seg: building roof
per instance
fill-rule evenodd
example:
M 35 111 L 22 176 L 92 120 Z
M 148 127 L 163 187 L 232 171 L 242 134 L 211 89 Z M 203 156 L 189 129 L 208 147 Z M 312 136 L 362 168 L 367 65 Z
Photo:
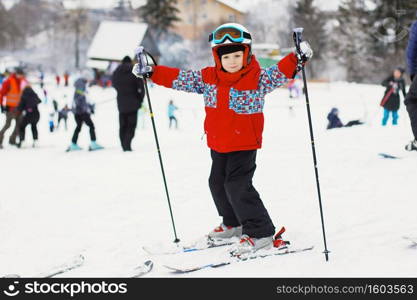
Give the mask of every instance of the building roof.
M 109 21 L 102 21 L 88 50 L 87 55 L 89 59 L 104 60 L 111 60 L 120 61 L 126 55 L 133 57 L 135 48 L 140 44 L 144 38 L 148 28 L 148 24 L 143 23 L 123 22 Z
M 248 13 L 250 8 L 250 7 L 254 5 L 253 1 L 243 0 L 216 0 L 216 1 L 228 6 L 244 14 Z

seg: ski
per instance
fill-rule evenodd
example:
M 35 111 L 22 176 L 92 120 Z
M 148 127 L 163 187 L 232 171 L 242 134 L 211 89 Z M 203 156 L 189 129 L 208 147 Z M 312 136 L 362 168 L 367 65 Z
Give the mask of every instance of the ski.
M 259 253 L 254 253 L 244 257 L 231 257 L 211 263 L 192 266 L 186 267 L 165 265 L 163 266 L 173 273 L 189 273 L 209 268 L 216 268 L 240 262 L 252 260 L 260 258 L 270 257 L 275 256 L 279 256 L 304 252 L 311 250 L 315 247 L 311 246 L 311 247 L 294 249 L 292 250 L 287 248 L 285 249 L 277 249 L 274 251 L 270 251 Z
M 379 153 L 378 155 L 383 158 L 390 159 L 401 159 L 401 157 L 392 155 L 391 154 L 383 153 Z
M 132 274 L 131 278 L 137 278 L 141 277 L 146 274 L 147 274 L 152 271 L 154 263 L 150 260 L 147 260 L 142 264 L 134 269 L 133 276 Z
M 85 258 L 84 256 L 80 254 L 81 255 L 76 256 L 71 260 L 67 263 L 61 265 L 54 268 L 50 271 L 46 273 L 42 274 L 38 277 L 47 278 L 51 278 L 57 275 L 59 275 L 67 272 L 80 267 L 84 264 Z
M 95 148 L 91 148 L 93 147 L 89 146 L 88 151 L 92 152 L 93 151 L 97 151 L 105 149 L 103 148 L 105 147 L 100 147 L 102 146 Z
M 210 240 L 206 237 L 193 243 L 187 246 L 183 245 L 171 245 L 167 247 L 162 247 L 157 245 L 155 246 L 143 246 L 142 249 L 150 255 L 167 255 L 192 252 L 201 251 L 213 248 L 221 247 L 231 245 L 239 239 L 216 240 L 218 241 Z
M 50 270 L 34 276 L 36 278 L 51 278 L 57 275 L 62 274 L 82 266 L 85 260 L 84 256 L 80 254 L 74 257 L 66 263 L 63 264 L 52 268 Z M 5 278 L 20 278 L 23 277 L 17 274 L 9 274 L 2 277 Z

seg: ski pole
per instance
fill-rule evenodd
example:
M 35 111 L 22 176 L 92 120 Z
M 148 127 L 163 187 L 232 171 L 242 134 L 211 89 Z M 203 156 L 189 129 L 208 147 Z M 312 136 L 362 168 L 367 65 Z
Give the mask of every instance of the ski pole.
M 313 157 L 314 166 L 316 182 L 320 210 L 322 229 L 324 244 L 325 249 L 323 253 L 325 254 L 326 261 L 330 260 L 329 259 L 328 254 L 331 251 L 328 251 L 327 246 L 325 230 L 323 210 L 322 205 L 320 187 L 318 169 L 317 164 L 317 160 L 315 148 L 315 144 L 311 116 L 309 100 L 307 84 L 304 65 L 299 62 L 298 69 L 301 69 L 303 78 L 305 94 L 306 101 L 306 105 L 308 118 L 311 141 L 311 145 Z M 300 44 L 302 40 L 302 36 L 303 28 L 294 28 L 293 31 L 293 37 L 297 53 L 300 58 L 302 54 L 300 48 Z
M 149 111 L 152 123 L 153 131 L 157 149 L 160 165 L 164 184 L 166 195 L 170 213 L 171 220 L 173 228 L 175 238 L 174 243 L 179 243 L 180 240 L 178 239 L 176 231 L 175 223 L 172 210 L 169 194 L 168 189 L 165 173 L 162 158 L 161 151 L 158 138 L 157 133 L 151 101 L 147 84 L 147 80 L 145 76 L 141 77 L 143 79 L 145 91 L 149 108 Z M 141 56 L 137 55 L 138 62 L 142 67 L 147 62 L 143 61 Z M 152 59 L 156 66 L 156 61 L 149 53 L 145 52 L 145 54 L 149 55 Z

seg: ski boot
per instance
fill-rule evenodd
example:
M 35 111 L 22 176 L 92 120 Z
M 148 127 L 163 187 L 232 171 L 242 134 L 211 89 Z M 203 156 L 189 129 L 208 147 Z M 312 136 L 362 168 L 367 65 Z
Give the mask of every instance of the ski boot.
M 272 248 L 274 246 L 273 241 L 273 236 L 258 238 L 249 237 L 248 235 L 244 234 L 243 236 L 242 234 L 240 241 L 232 247 L 229 251 L 231 256 L 236 257 L 241 257 L 249 254 L 254 253 L 260 250 L 268 250 Z
M 104 147 L 98 144 L 94 141 L 91 141 L 91 143 L 89 147 L 89 151 L 94 151 L 104 149 Z
M 410 151 L 417 151 L 417 140 L 414 140 L 412 141 L 408 144 L 405 146 L 405 150 Z
M 73 143 L 67 148 L 66 152 L 68 152 L 82 150 L 82 148 L 77 145 L 78 144 Z

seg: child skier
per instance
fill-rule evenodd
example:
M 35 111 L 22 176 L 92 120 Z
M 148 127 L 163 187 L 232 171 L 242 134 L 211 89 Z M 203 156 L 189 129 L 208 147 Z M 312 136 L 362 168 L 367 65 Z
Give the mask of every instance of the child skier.
M 276 244 L 273 240 L 275 228 L 267 211 L 258 193 L 252 184 L 252 180 L 256 167 L 256 159 L 257 149 L 261 148 L 264 121 L 263 108 L 265 95 L 284 84 L 296 75 L 300 63 L 305 63 L 313 53 L 307 42 L 302 42 L 300 59 L 292 52 L 277 64 L 267 69 L 261 69 L 257 60 L 251 52 L 252 36 L 244 26 L 234 23 L 228 23 L 220 26 L 209 35 L 215 66 L 205 68 L 200 71 L 187 71 L 165 66 L 153 66 L 136 64 L 132 71 L 138 77 L 150 77 L 154 83 L 182 91 L 203 94 L 206 114 L 204 125 L 208 146 L 211 150 L 212 164 L 209 185 L 217 210 L 222 219 L 222 223 L 208 234 L 209 241 L 240 238 L 239 242 L 232 248 L 231 254 L 235 256 L 270 248 Z M 139 62 L 144 56 L 143 47 L 138 47 L 137 52 Z
M 93 122 L 91 118 L 91 114 L 94 113 L 93 106 L 87 102 L 86 93 L 87 95 L 87 82 L 88 84 L 87 75 L 83 74 L 74 84 L 75 88 L 74 99 L 73 113 L 75 118 L 76 123 L 76 127 L 72 138 L 72 142 L 66 151 L 82 150 L 77 144 L 78 137 L 82 127 L 83 123 L 84 123 L 89 127 L 90 131 L 90 136 L 91 142 L 89 148 L 90 151 L 104 149 L 101 145 L 97 144 L 96 141 L 95 127 Z
M 178 108 L 175 104 L 174 106 L 173 100 L 170 100 L 169 102 L 167 112 L 168 110 L 169 125 L 169 129 L 171 129 L 172 123 L 175 122 L 175 128 L 178 129 L 178 123 L 177 119 L 175 115 L 175 111 L 179 109 Z
M 405 87 L 405 81 L 403 75 L 404 70 L 402 68 L 398 68 L 393 71 L 392 75 L 389 76 L 381 83 L 386 89 L 384 96 L 380 104 L 384 109 L 383 117 L 382 122 L 382 126 L 386 126 L 390 114 L 392 114 L 392 125 L 398 125 L 398 112 L 400 105 L 400 92 L 402 92 L 405 99 L 406 94 Z

